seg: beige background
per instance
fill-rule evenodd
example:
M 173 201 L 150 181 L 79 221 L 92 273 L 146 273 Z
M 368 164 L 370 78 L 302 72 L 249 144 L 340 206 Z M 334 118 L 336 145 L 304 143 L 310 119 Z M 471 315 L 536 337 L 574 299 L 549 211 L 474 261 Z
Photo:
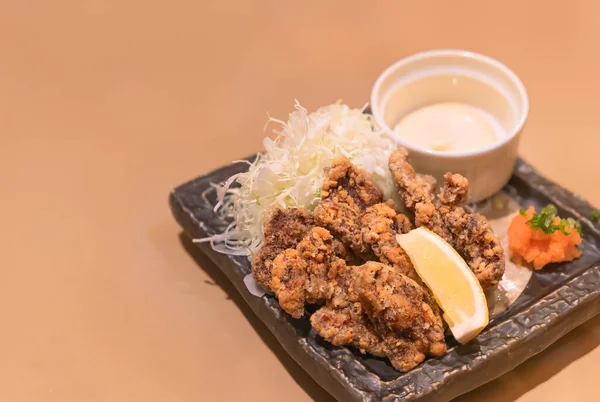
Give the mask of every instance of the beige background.
M 542 172 L 600 206 L 599 146 L 599 1 L 493 1 L 259 1 L 24 0 L 0 3 L 0 223 L 0 254 L 3 268 L 0 283 L 0 401 L 301 401 L 330 399 L 284 352 L 262 324 L 256 320 L 217 268 L 195 253 L 171 217 L 167 205 L 168 192 L 178 184 L 261 148 L 266 112 L 285 119 L 296 97 L 310 110 L 339 99 L 359 108 L 367 100 L 374 78 L 390 63 L 411 53 L 430 48 L 457 47 L 482 52 L 506 62 L 521 76 L 529 91 L 532 109 L 520 153 Z M 460 401 L 570 401 L 596 398 L 600 363 L 600 321 L 597 317 L 510 373 L 464 397 Z

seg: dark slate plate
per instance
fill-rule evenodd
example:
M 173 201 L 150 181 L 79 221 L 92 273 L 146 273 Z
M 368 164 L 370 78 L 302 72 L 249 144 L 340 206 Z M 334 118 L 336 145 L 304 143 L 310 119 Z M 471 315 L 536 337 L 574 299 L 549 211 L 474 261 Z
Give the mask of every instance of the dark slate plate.
M 260 298 L 250 294 L 242 279 L 250 272 L 250 264 L 246 257 L 231 257 L 214 252 L 207 243 L 197 245 L 229 278 L 249 305 L 293 358 L 320 384 L 338 399 L 346 401 L 392 401 L 425 399 L 429 401 L 445 401 L 467 392 L 501 375 L 547 347 L 568 332 L 600 312 L 600 232 L 588 219 L 593 209 L 590 204 L 563 188 L 540 176 L 525 162 L 519 160 L 512 178 L 504 190 L 523 206 L 534 205 L 539 208 L 551 202 L 556 205 L 561 216 L 574 218 L 582 223 L 584 235 L 584 252 L 581 258 L 570 263 L 556 264 L 534 273 L 524 292 L 508 310 L 493 319 L 488 327 L 474 340 L 463 346 L 449 342 L 449 352 L 440 358 L 429 359 L 413 370 L 405 374 L 395 371 L 385 360 L 363 355 L 350 348 L 333 346 L 323 341 L 312 331 L 308 318 L 296 320 L 284 313 L 272 296 L 266 295 Z M 226 223 L 214 216 L 210 204 L 214 203 L 215 191 L 209 191 L 210 183 L 219 183 L 248 167 L 245 163 L 235 163 L 193 180 L 175 189 L 170 196 L 170 205 L 175 218 L 191 238 L 200 238 L 222 231 Z

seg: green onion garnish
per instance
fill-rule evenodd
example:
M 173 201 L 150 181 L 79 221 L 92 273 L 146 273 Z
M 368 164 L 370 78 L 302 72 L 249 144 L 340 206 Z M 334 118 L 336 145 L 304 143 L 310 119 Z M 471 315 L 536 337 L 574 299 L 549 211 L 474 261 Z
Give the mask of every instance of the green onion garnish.
M 570 234 L 572 229 L 575 229 L 581 235 L 581 225 L 571 218 L 565 219 L 560 219 L 557 224 L 554 223 L 557 216 L 557 208 L 551 204 L 542 209 L 540 213 L 534 213 L 533 217 L 525 223 L 528 223 L 532 229 L 540 229 L 546 234 L 550 234 L 558 230 L 562 233 L 567 236 Z M 521 215 L 525 215 L 522 211 Z

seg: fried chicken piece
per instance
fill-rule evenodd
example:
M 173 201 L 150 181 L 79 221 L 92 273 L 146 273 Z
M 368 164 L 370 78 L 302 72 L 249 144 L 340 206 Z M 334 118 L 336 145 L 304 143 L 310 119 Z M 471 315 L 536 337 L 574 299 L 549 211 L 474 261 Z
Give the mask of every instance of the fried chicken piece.
M 435 203 L 435 196 L 434 192 L 435 186 L 435 180 L 426 176 L 417 175 L 413 167 L 407 161 L 408 152 L 405 148 L 400 148 L 391 154 L 389 161 L 389 167 L 394 180 L 406 207 L 414 211 L 415 219 L 415 224 L 417 227 L 424 226 L 433 231 L 450 243 L 452 240 L 452 236 L 446 228 Z
M 316 208 L 314 212 L 314 218 L 317 225 L 327 228 L 356 254 L 360 258 L 367 259 L 372 256 L 371 250 L 362 241 L 360 225 L 360 215 L 367 207 L 381 202 L 383 197 L 382 191 L 377 187 L 369 173 L 356 167 L 345 157 L 338 157 L 333 162 L 330 168 L 326 168 L 324 181 L 321 193 L 322 201 Z
M 363 266 L 355 280 L 355 290 L 363 307 L 373 323 L 375 330 L 383 340 L 383 352 L 395 368 L 401 371 L 409 371 L 423 361 L 426 356 L 439 356 L 445 353 L 447 349 L 444 338 L 444 329 L 442 321 L 437 309 L 429 305 L 427 293 L 416 282 L 401 274 L 397 270 L 379 263 L 369 262 Z
M 404 250 L 398 243 L 396 239 L 396 234 L 405 234 L 414 228 L 409 218 L 402 214 L 398 213 L 388 205 L 384 204 L 378 204 L 369 207 L 361 217 L 363 241 L 370 245 L 375 254 L 379 259 L 379 261 L 396 269 L 404 275 L 415 281 L 422 287 L 426 294 L 426 300 L 433 310 L 436 315 L 440 314 L 438 305 L 430 290 L 422 281 L 416 272 L 409 257 Z
M 271 284 L 271 287 L 277 298 L 282 309 L 295 318 L 300 318 L 304 313 L 304 308 L 306 300 L 306 284 L 308 273 L 308 262 L 304 260 L 296 249 L 287 249 L 276 257 L 273 261 Z
M 408 233 L 413 227 L 409 219 L 404 215 L 399 213 L 388 205 L 380 203 L 367 208 L 360 218 L 362 238 L 363 243 L 370 246 L 374 253 L 382 263 L 397 268 L 399 272 L 414 279 L 417 275 L 407 254 L 398 243 L 396 239 L 396 234 Z
M 350 283 L 343 295 L 337 302 L 331 301 L 312 315 L 311 322 L 316 332 L 326 340 L 336 345 L 350 345 L 356 347 L 363 353 L 369 353 L 376 356 L 387 357 L 395 368 L 401 371 L 408 371 L 423 361 L 427 355 L 438 356 L 446 351 L 443 328 L 441 319 L 426 301 L 426 294 L 418 284 L 400 273 L 395 269 L 376 262 L 368 262 L 362 266 L 349 268 L 346 272 L 345 279 Z
M 316 332 L 326 340 L 336 345 L 350 345 L 358 348 L 361 352 L 388 358 L 397 369 L 404 371 L 411 369 L 422 361 L 427 354 L 436 355 L 445 351 L 440 315 L 429 303 L 426 292 L 415 282 L 402 274 L 397 270 L 380 263 L 370 262 L 358 267 L 348 265 L 335 254 L 332 235 L 325 228 L 313 227 L 295 249 L 287 249 L 278 255 L 273 262 L 271 285 L 283 309 L 295 318 L 301 318 L 306 303 L 326 302 L 324 306 L 311 315 L 311 323 Z M 441 342 L 437 337 L 439 331 L 441 335 Z
M 347 158 L 342 156 L 335 159 L 330 167 L 325 170 L 326 176 L 322 187 L 321 198 L 326 199 L 337 193 L 345 192 L 360 209 L 364 209 L 368 206 L 381 202 L 383 197 L 383 192 L 377 186 L 368 172 L 353 165 Z
M 407 151 L 401 147 L 390 156 L 389 166 L 397 186 L 407 207 L 414 209 L 416 226 L 425 226 L 443 238 L 455 248 L 465 259 L 477 277 L 483 288 L 488 288 L 496 285 L 503 276 L 505 265 L 503 249 L 497 236 L 489 224 L 486 218 L 479 214 L 466 212 L 463 207 L 469 195 L 468 180 L 461 175 L 448 173 L 444 176 L 445 180 L 437 201 L 426 183 L 416 175 L 414 169 L 407 161 Z
M 349 345 L 355 347 L 364 354 L 368 353 L 375 356 L 386 357 L 384 339 L 378 334 L 354 291 L 354 277 L 356 272 L 361 267 L 351 266 L 342 267 L 338 265 L 331 275 L 335 284 L 333 291 L 334 295 L 327 303 L 313 314 L 310 318 L 314 331 L 327 341 L 337 346 Z
M 417 175 L 413 167 L 407 162 L 408 151 L 404 148 L 400 148 L 392 153 L 389 159 L 389 169 L 398 188 L 401 192 L 401 196 L 407 208 L 415 208 L 416 204 L 423 203 L 432 203 L 435 199 L 434 191 L 435 187 L 435 179 L 430 176 Z
M 313 226 L 313 219 L 312 214 L 308 210 L 301 208 L 284 208 L 280 206 L 275 206 L 271 208 L 264 221 L 264 226 L 265 240 L 260 250 L 254 255 L 251 268 L 255 281 L 268 290 L 271 290 L 271 273 L 273 265 L 273 261 L 280 253 L 289 248 L 295 248 Z M 332 241 L 334 253 L 338 256 L 350 264 L 354 264 L 359 261 L 352 251 L 345 246 L 340 240 L 334 238 Z
M 368 262 L 355 272 L 354 290 L 371 320 L 379 333 L 389 333 L 409 340 L 410 346 L 407 350 L 396 350 L 394 355 L 396 359 L 400 358 L 399 352 L 405 352 L 406 358 L 402 358 L 403 362 L 397 362 L 393 365 L 413 365 L 413 357 L 417 359 L 417 364 L 424 359 L 426 354 L 438 356 L 444 353 L 446 349 L 442 319 L 435 311 L 428 302 L 426 292 L 419 284 L 391 267 L 375 262 Z M 401 348 L 407 348 L 406 344 Z
M 378 357 L 386 357 L 384 340 L 378 335 L 369 319 L 364 312 L 360 302 L 356 301 L 354 302 L 349 302 L 343 307 L 334 307 L 329 304 L 319 309 L 311 316 L 310 320 L 315 332 L 327 341 L 337 346 L 349 345 L 354 347 L 364 354 L 368 353 Z
M 251 267 L 253 275 L 257 283 L 266 289 L 271 290 L 271 276 L 272 262 L 280 253 L 289 248 L 295 248 L 298 243 L 303 239 L 313 225 L 313 219 L 310 211 L 302 208 L 283 208 L 279 206 L 274 206 L 267 215 L 264 221 L 264 229 L 265 237 L 264 244 L 253 257 Z
M 336 256 L 332 236 L 326 229 L 319 227 L 313 227 L 295 249 L 288 249 L 278 255 L 273 262 L 271 286 L 277 297 L 282 308 L 295 318 L 300 318 L 304 313 L 304 307 L 305 303 L 313 304 L 323 300 L 331 299 L 334 295 L 335 278 L 338 272 L 346 267 L 345 261 Z
M 485 217 L 477 213 L 467 213 L 462 206 L 466 200 L 468 192 L 468 181 L 462 175 L 446 173 L 445 178 L 445 184 L 442 189 L 439 197 L 442 204 L 439 210 L 447 228 L 453 236 L 453 245 L 463 256 L 468 262 L 483 288 L 488 288 L 496 285 L 503 276 L 505 268 L 505 260 L 503 248 L 497 236 Z
M 334 239 L 326 229 L 315 226 L 294 249 L 287 249 L 274 259 L 272 273 L 272 287 L 283 309 L 295 318 L 300 318 L 304 313 L 304 304 L 326 300 L 327 304 L 312 315 L 311 320 L 316 331 L 329 341 L 337 345 L 351 344 L 357 346 L 361 351 L 383 356 L 379 349 L 381 340 L 374 331 L 371 323 L 362 311 L 362 307 L 352 294 L 352 267 L 347 266 L 343 260 L 336 256 Z
M 445 182 L 444 185 L 440 190 L 439 199 L 444 206 L 449 207 L 461 207 L 466 204 L 469 194 L 469 184 L 467 179 L 463 176 L 459 174 L 453 174 L 449 172 L 444 175 Z

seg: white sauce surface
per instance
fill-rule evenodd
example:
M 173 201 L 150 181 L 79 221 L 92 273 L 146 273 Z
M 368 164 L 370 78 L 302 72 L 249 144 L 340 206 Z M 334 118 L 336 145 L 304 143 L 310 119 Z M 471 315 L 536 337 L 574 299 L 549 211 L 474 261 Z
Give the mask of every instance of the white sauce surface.
M 485 148 L 502 139 L 506 134 L 504 129 L 492 114 L 482 109 L 464 103 L 446 102 L 425 106 L 405 116 L 395 127 L 395 132 L 409 143 L 431 150 L 446 152 L 462 152 Z

